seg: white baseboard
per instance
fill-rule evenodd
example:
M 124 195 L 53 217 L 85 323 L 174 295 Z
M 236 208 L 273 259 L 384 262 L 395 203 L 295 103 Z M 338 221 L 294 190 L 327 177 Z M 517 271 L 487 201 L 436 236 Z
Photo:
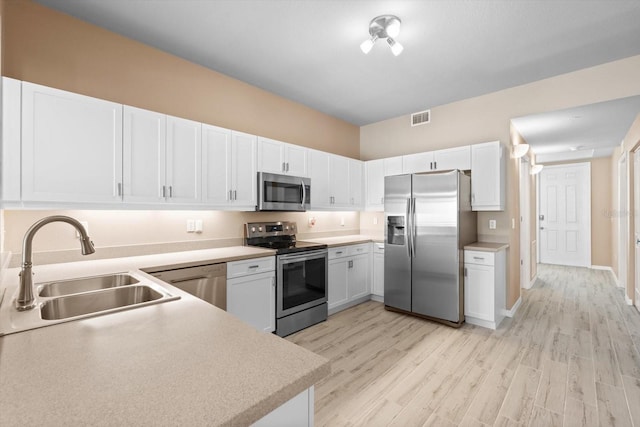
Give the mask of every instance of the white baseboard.
M 465 321 L 466 323 L 486 328 L 496 330 L 497 326 L 496 322 L 475 318 L 476 317 L 465 316 Z
M 520 296 L 518 299 L 512 307 L 512 308 L 507 310 L 506 308 L 504 311 L 504 315 L 508 317 L 513 317 L 517 311 L 520 306 L 522 302 L 522 298 Z
M 590 268 L 595 270 L 599 270 L 608 271 L 610 272 L 613 278 L 614 282 L 618 287 L 622 287 L 622 286 L 615 273 L 612 268 L 613 267 L 607 266 L 592 265 Z
M 534 284 L 537 279 L 537 273 L 524 288 L 524 289 L 528 289 L 527 290 L 532 288 Z
M 631 299 L 626 295 L 626 291 L 625 293 L 625 301 L 627 304 L 628 305 L 633 305 L 633 303 L 632 299 Z
M 379 302 L 384 303 L 384 298 L 385 297 L 374 294 L 371 294 L 370 298 L 371 300 Z

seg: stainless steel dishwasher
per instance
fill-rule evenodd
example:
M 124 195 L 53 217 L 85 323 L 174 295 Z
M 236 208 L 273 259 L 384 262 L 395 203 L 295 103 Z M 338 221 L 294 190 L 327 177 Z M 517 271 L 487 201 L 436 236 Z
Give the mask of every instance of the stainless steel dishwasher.
M 166 267 L 161 267 L 142 270 L 149 274 L 188 293 L 197 297 L 221 309 L 226 310 L 226 301 L 227 297 L 226 284 L 226 263 L 210 264 L 184 268 L 167 269 Z

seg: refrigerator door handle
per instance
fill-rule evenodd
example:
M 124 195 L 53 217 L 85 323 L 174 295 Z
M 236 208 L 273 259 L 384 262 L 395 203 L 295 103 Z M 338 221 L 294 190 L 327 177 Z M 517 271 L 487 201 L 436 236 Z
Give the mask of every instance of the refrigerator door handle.
M 410 232 L 412 236 L 411 241 L 412 248 L 411 249 L 411 255 L 414 259 L 416 256 L 416 245 L 415 247 L 416 239 L 416 217 L 415 208 L 416 198 L 411 198 L 411 227 Z
M 406 223 L 405 232 L 407 244 L 407 249 L 408 257 L 411 258 L 412 256 L 412 239 L 411 214 L 411 198 L 407 198 L 406 217 Z

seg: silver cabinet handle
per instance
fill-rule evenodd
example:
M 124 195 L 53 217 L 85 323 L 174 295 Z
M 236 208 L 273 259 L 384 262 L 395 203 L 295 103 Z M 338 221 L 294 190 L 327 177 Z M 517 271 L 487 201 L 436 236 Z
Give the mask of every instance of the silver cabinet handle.
M 286 170 L 288 173 L 289 169 L 289 164 L 287 161 L 286 166 Z
M 247 267 L 250 269 L 255 269 L 259 267 L 259 265 L 252 265 Z
M 467 277 L 468 276 L 467 269 L 465 266 L 464 271 L 464 277 Z
M 165 198 L 166 198 L 166 187 L 164 184 L 162 187 L 162 197 Z
M 282 172 L 285 172 L 286 170 L 286 163 L 284 162 L 282 162 Z
M 348 263 L 348 268 L 353 268 L 353 262 L 351 259 Z
M 433 162 L 430 162 L 430 170 L 433 170 Z
M 229 201 L 233 200 L 232 191 L 233 190 L 229 190 L 228 199 Z
M 122 183 L 118 183 L 117 186 L 117 194 L 118 196 L 122 196 Z
M 540 230 L 544 230 L 545 228 L 541 226 L 540 229 Z
M 339 255 L 343 253 L 343 251 L 338 251 L 334 254 Z
M 474 256 L 473 259 L 478 260 L 482 260 L 482 261 L 486 258 L 481 257 Z
M 172 186 L 169 186 L 169 198 L 172 198 L 173 197 L 172 192 Z
M 237 190 L 233 190 L 233 200 L 237 200 Z
M 434 164 L 434 169 L 437 169 L 437 161 L 435 161 Z

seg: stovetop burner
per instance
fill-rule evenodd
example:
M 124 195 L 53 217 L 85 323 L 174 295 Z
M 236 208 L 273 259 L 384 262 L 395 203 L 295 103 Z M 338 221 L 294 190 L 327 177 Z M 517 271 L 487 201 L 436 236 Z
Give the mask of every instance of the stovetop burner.
M 297 241 L 295 234 L 297 227 L 296 222 L 271 222 L 269 223 L 247 223 L 245 229 L 245 241 L 246 245 L 274 249 L 277 255 L 306 251 L 326 249 L 328 245 L 302 241 Z

